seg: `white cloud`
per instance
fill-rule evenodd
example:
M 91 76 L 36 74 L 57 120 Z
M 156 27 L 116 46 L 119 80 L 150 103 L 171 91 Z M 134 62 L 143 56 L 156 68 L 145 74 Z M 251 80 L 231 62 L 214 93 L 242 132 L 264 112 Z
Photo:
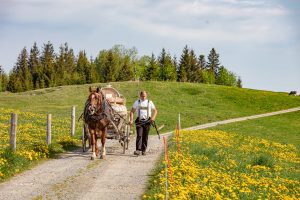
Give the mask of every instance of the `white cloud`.
M 271 42 L 287 38 L 290 30 L 286 28 L 282 31 L 284 17 L 289 13 L 286 9 L 276 4 L 272 4 L 259 0 L 255 1 L 231 0 L 192 0 L 188 1 L 180 0 L 167 0 L 161 1 L 139 0 L 129 0 L 125 1 L 119 0 L 112 1 L 98 0 L 85 1 L 77 0 L 63 0 L 42 1 L 34 0 L 28 1 L 18 0 L 6 5 L 9 19 L 17 23 L 32 23 L 49 24 L 53 26 L 69 23 L 70 24 L 77 24 L 80 29 L 81 25 L 88 26 L 94 29 L 100 29 L 99 24 L 108 21 L 115 24 L 127 24 L 129 28 L 143 32 L 149 33 L 149 30 L 154 35 L 178 39 L 201 40 L 210 40 L 210 39 L 227 42 L 256 41 L 262 41 Z

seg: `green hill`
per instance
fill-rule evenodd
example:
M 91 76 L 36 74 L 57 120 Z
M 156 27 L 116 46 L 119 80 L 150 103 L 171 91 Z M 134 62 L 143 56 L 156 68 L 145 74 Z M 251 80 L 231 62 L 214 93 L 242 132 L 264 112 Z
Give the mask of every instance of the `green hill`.
M 173 130 L 177 121 L 178 113 L 181 113 L 182 127 L 186 127 L 200 124 L 232 118 L 280 110 L 300 106 L 300 97 L 289 96 L 285 93 L 236 88 L 223 86 L 192 83 L 164 82 L 119 82 L 111 84 L 126 97 L 129 111 L 140 90 L 147 90 L 149 99 L 153 100 L 158 110 L 158 116 L 157 120 L 158 124 L 165 124 L 164 131 Z M 75 85 L 71 86 L 63 86 L 19 93 L 15 94 L 11 93 L 0 93 L 0 108 L 7 108 L 40 113 L 52 113 L 54 118 L 57 116 L 66 118 L 70 116 L 70 109 L 72 105 L 77 106 L 76 115 L 78 118 L 83 109 L 84 103 L 88 95 L 88 87 L 91 85 Z M 98 83 L 91 86 L 105 86 L 106 84 Z

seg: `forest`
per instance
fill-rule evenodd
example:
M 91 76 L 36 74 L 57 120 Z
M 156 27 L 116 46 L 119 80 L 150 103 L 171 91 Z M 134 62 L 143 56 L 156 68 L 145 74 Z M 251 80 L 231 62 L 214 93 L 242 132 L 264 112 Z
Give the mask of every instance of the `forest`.
M 190 82 L 223 85 L 237 87 L 242 87 L 242 79 L 221 64 L 219 55 L 213 47 L 207 57 L 202 54 L 197 55 L 194 50 L 190 48 L 186 45 L 183 49 L 180 58 L 178 59 L 163 48 L 158 56 L 153 55 L 147 55 L 139 56 L 136 47 L 126 48 L 122 45 L 116 45 L 109 49 L 101 50 L 95 58 L 86 56 L 88 55 L 83 49 L 76 56 L 73 49 L 69 47 L 68 43 L 65 43 L 59 47 L 59 51 L 56 53 L 53 45 L 50 41 L 39 48 L 36 41 L 28 51 L 25 46 L 21 51 L 17 58 L 12 70 L 7 74 L 0 64 L 0 91 L 21 92 L 31 90 L 64 85 L 113 82 L 122 81 L 167 81 Z

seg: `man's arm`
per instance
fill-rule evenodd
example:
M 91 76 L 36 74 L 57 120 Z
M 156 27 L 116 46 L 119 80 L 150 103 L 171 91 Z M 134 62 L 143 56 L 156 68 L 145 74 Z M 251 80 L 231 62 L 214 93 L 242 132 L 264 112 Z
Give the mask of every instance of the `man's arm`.
M 157 109 L 155 108 L 151 110 L 153 111 L 153 113 L 150 119 L 150 120 L 155 121 L 155 119 L 157 115 Z
M 134 114 L 136 110 L 135 108 L 132 108 L 130 114 L 130 119 L 129 124 L 132 125 L 133 124 L 133 120 Z

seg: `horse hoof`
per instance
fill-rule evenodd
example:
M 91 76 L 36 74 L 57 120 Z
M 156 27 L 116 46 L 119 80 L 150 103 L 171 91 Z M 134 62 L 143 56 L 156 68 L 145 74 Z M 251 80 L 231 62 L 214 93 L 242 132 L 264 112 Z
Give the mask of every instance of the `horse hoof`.
M 100 158 L 101 159 L 106 159 L 106 156 L 105 155 L 101 155 Z
M 94 160 L 96 158 L 92 156 L 91 159 L 92 160 Z

